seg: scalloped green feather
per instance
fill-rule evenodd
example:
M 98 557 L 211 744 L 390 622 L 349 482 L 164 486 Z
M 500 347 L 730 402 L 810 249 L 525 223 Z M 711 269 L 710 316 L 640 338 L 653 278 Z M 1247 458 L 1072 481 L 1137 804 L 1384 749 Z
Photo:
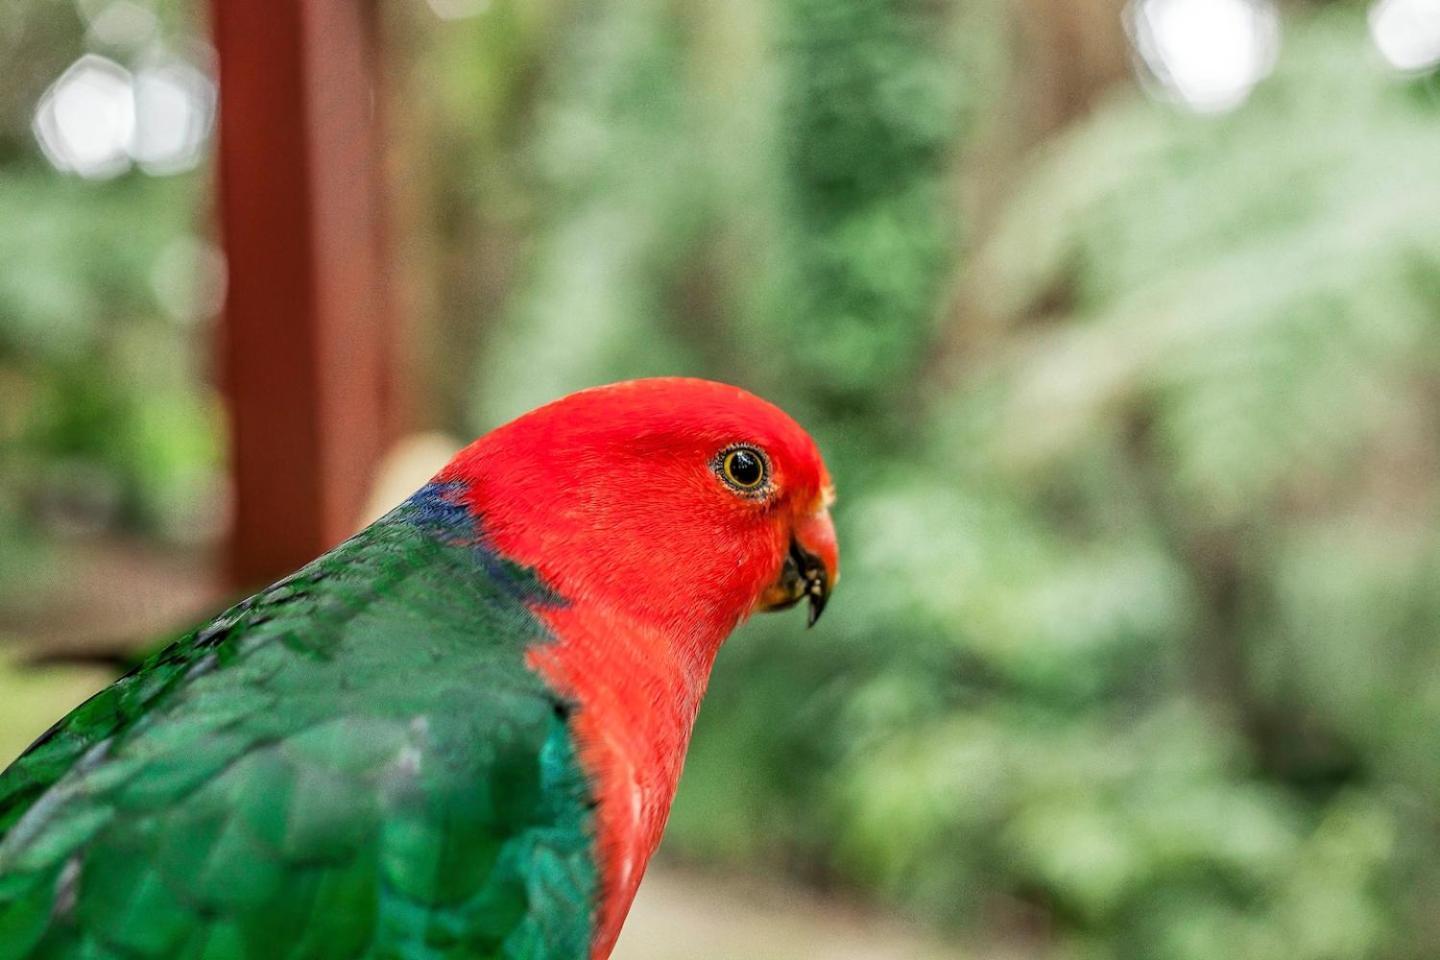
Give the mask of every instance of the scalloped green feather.
M 529 605 L 556 602 L 531 575 L 488 553 L 439 487 L 430 489 L 309 567 L 203 625 L 64 719 L 0 778 L 0 956 L 22 960 L 122 957 L 126 960 L 326 960 L 451 958 L 525 960 L 582 960 L 588 953 L 597 883 L 592 855 L 593 797 L 575 758 L 565 704 L 524 665 L 525 650 L 548 639 Z

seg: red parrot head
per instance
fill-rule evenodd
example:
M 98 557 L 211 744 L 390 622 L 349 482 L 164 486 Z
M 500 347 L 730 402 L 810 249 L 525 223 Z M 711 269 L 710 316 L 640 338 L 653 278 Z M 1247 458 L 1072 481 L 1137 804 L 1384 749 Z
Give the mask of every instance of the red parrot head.
M 526 661 L 551 687 L 579 707 L 572 722 L 581 764 L 592 775 L 599 800 L 595 826 L 602 887 L 591 959 L 607 958 L 649 857 L 659 841 L 714 655 L 733 628 L 755 610 L 780 609 L 809 599 L 811 623 L 820 614 L 838 577 L 838 551 L 829 509 L 834 496 L 830 479 L 813 439 L 780 409 L 736 387 L 694 379 L 651 379 L 586 390 L 553 402 L 496 429 L 461 452 L 435 480 L 455 486 L 475 517 L 483 539 L 505 557 L 535 571 L 560 603 L 542 597 L 535 610 L 553 640 L 530 648 Z
M 566 601 L 640 620 L 716 645 L 751 612 L 784 608 L 808 599 L 811 623 L 819 616 L 838 577 L 838 548 L 829 510 L 835 494 L 814 439 L 779 408 L 737 387 L 696 379 L 662 378 L 632 381 L 582 391 L 539 408 L 491 432 L 463 451 L 437 479 L 462 481 L 487 538 L 507 556 L 535 569 Z

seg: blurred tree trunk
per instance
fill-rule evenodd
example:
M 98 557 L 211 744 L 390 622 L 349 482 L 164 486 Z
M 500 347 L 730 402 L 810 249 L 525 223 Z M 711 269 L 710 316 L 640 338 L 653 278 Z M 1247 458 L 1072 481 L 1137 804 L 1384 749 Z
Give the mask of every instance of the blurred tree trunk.
M 1123 24 L 1124 0 L 1006 0 L 1002 14 L 1011 35 L 1012 56 L 1006 58 L 1009 74 L 1004 94 L 990 107 L 994 112 L 966 167 L 973 215 L 982 228 L 1004 204 L 1009 186 L 1030 149 L 1087 114 L 1110 88 L 1129 79 L 1131 50 Z
M 1111 85 L 1127 79 L 1130 49 L 1123 25 L 1124 0 L 1015 0 L 1014 10 L 1019 30 L 1018 68 L 1022 76 L 1020 93 L 1025 131 L 1034 143 L 1085 114 Z
M 374 98 L 380 48 L 370 0 L 317 0 L 272 8 L 245 0 L 214 0 L 213 17 L 221 77 L 220 205 L 229 274 L 224 330 L 225 381 L 229 402 L 235 506 L 228 568 L 238 586 L 254 585 L 291 571 L 353 532 L 379 459 L 389 438 L 395 410 L 392 329 L 388 304 L 383 207 Z
M 1006 0 L 1002 16 L 1012 38 L 1013 56 L 1006 58 L 1007 77 L 1003 93 L 988 107 L 993 111 L 967 155 L 962 172 L 962 193 L 972 231 L 968 250 L 983 246 L 988 229 L 1008 203 L 1014 183 L 1027 167 L 1026 158 L 1034 148 L 1087 115 L 1113 87 L 1131 82 L 1131 47 L 1123 23 L 1125 0 Z M 1003 331 L 1000 319 L 989 316 L 971 291 L 967 257 L 958 267 L 947 343 L 930 370 L 940 376 L 953 372 L 952 358 L 958 355 L 981 356 Z M 1069 292 L 1061 287 L 1051 291 L 1035 308 L 1042 316 L 1065 306 Z

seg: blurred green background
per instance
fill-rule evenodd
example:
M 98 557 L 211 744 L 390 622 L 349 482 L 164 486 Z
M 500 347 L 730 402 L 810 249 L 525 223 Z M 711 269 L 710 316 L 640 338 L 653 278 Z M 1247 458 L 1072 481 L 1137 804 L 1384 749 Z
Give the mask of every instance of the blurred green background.
M 820 629 L 803 634 L 797 617 L 763 617 L 732 640 L 717 668 L 664 846 L 664 863 L 689 865 L 692 904 L 739 876 L 792 889 L 861 917 L 901 916 L 905 935 L 955 956 L 1144 960 L 1430 958 L 1440 955 L 1440 538 L 1440 3 L 1047 0 L 385 0 L 388 137 L 400 282 L 427 427 L 466 439 L 537 403 L 596 381 L 679 372 L 735 381 L 775 400 L 813 429 L 837 478 L 845 579 Z M 38 651 L 94 640 L 142 642 L 213 600 L 198 578 L 225 529 L 224 435 L 213 371 L 220 280 L 205 143 L 211 105 L 202 11 L 189 0 L 7 0 L 0 21 L 0 579 L 0 760 L 9 758 L 103 675 L 22 665 Z M 47 142 L 43 106 L 69 68 L 183 78 L 191 139 L 147 155 Z M 840 957 L 798 930 L 799 947 L 661 946 L 645 956 Z

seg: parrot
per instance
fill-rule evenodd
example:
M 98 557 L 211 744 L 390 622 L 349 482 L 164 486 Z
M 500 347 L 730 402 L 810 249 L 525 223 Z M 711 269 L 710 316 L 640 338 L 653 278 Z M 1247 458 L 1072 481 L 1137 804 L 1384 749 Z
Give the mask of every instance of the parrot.
M 696 717 L 719 647 L 753 613 L 807 604 L 813 626 L 839 578 L 832 481 L 814 439 L 785 412 L 737 386 L 671 376 L 585 389 L 526 413 L 474 441 L 397 508 L 309 564 L 192 630 L 60 720 L 0 776 L 0 960 L 604 960 L 609 957 L 669 814 Z

